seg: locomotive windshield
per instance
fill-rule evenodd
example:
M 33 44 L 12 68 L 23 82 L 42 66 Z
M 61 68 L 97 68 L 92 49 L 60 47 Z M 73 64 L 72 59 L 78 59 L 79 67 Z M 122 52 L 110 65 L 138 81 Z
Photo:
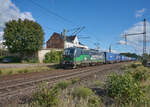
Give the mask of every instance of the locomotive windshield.
M 73 56 L 74 54 L 75 49 L 65 49 L 64 54 L 65 55 L 69 55 Z

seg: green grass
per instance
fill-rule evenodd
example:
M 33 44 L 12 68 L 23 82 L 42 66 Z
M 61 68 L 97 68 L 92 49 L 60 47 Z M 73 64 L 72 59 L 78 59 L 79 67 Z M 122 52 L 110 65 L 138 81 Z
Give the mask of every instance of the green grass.
M 60 82 L 57 84 L 55 85 L 59 88 L 62 89 L 62 90 L 67 88 L 71 83 L 71 82 L 67 80 L 63 80 L 65 81 Z
M 102 87 L 104 84 L 105 83 L 98 80 L 96 80 L 95 82 L 94 80 L 94 85 L 97 87 Z
M 0 76 L 2 74 L 2 70 L 0 70 Z
M 79 99 L 82 98 L 86 99 L 86 98 L 91 96 L 95 94 L 94 93 L 91 89 L 83 87 L 84 86 L 80 86 L 80 87 L 75 88 L 72 93 L 72 94 L 74 97 L 78 97 Z
M 6 68 L 0 69 L 0 76 L 7 75 L 20 74 L 26 73 L 37 72 L 50 71 L 55 69 L 56 68 L 52 68 L 45 66 L 40 66 L 42 67 L 37 66 L 35 67 L 21 68 Z
M 14 72 L 12 71 L 7 72 L 8 75 L 10 75 Z
M 39 92 L 34 93 L 32 99 L 33 99 L 30 105 L 30 106 L 35 107 L 101 107 L 101 105 L 102 103 L 100 98 L 93 93 L 91 89 L 83 87 L 77 87 L 73 90 L 68 89 L 64 90 L 60 90 L 60 87 L 56 87 L 56 85 L 55 85 L 50 89 L 48 89 L 48 87 L 46 83 L 42 83 L 41 87 Z M 76 92 L 75 96 L 70 93 L 72 93 Z M 80 100 L 79 97 L 79 93 L 81 96 Z M 28 104 L 27 107 L 29 107 Z M 78 92 L 78 96 L 77 94 Z
M 80 78 L 76 77 L 72 79 L 72 84 L 74 84 L 78 82 L 80 80 L 78 79 Z
M 47 85 L 44 83 L 43 83 L 40 88 L 40 91 L 33 94 L 33 98 L 32 105 L 36 107 L 38 105 L 42 107 L 56 107 L 59 103 L 60 101 L 58 97 L 59 97 L 59 92 L 60 92 L 59 88 L 55 87 L 53 87 L 50 89 L 48 89 Z

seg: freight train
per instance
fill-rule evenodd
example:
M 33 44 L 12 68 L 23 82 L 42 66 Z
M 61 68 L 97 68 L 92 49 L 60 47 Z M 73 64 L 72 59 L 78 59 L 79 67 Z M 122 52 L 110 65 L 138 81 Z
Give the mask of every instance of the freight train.
M 108 52 L 99 52 L 98 50 L 92 49 L 85 49 L 73 47 L 69 48 L 67 48 L 64 50 L 63 59 L 61 63 L 62 67 L 67 68 L 65 67 L 70 67 L 75 68 L 79 66 L 89 66 L 101 64 L 108 64 L 120 62 L 129 61 L 134 61 L 137 59 L 135 58 L 129 57 L 118 54 L 116 54 Z

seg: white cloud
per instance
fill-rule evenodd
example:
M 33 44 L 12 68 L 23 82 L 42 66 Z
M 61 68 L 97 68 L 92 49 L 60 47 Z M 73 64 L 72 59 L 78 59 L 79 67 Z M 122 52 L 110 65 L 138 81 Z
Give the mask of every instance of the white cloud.
M 123 45 L 127 43 L 123 40 L 119 40 L 121 41 L 118 41 L 118 44 Z
M 29 12 L 23 12 L 25 13 L 20 13 L 20 18 L 24 20 L 25 19 L 27 19 L 34 20 L 31 13 Z
M 119 52 L 115 50 L 111 50 L 112 53 L 117 53 Z
M 1 31 L 0 34 L 0 43 L 2 39 L 3 41 L 3 31 Z
M 0 0 L 0 40 L 2 40 L 3 28 L 5 27 L 5 23 L 10 20 L 14 19 L 15 20 L 19 19 L 17 18 L 25 19 L 25 18 L 30 20 L 34 20 L 34 18 L 33 18 L 31 13 L 29 12 L 21 12 L 18 7 L 15 7 L 17 6 L 10 1 L 12 0 Z
M 127 36 L 127 45 L 131 46 L 132 47 L 137 51 L 140 53 L 142 53 L 143 49 L 143 34 L 139 35 L 129 36 Z M 144 30 L 143 26 L 143 22 L 139 22 L 137 23 L 127 30 L 126 30 L 120 35 L 123 36 L 125 34 L 141 33 L 143 33 L 143 28 Z M 150 48 L 150 42 L 149 44 L 150 40 L 150 22 L 147 21 L 146 24 L 146 29 L 147 35 L 146 33 L 147 45 L 147 52 Z M 125 39 L 124 40 L 120 42 L 119 40 L 119 42 L 123 44 L 123 42 Z
M 0 49 L 4 47 L 3 44 L 3 32 L 0 32 Z
M 146 10 L 145 8 L 140 9 L 142 10 L 137 10 L 136 13 L 136 18 L 142 17 L 144 13 Z
M 101 47 L 100 52 L 109 52 L 109 49 L 106 49 L 102 48 Z M 117 50 L 111 49 L 111 52 L 114 53 L 119 53 Z

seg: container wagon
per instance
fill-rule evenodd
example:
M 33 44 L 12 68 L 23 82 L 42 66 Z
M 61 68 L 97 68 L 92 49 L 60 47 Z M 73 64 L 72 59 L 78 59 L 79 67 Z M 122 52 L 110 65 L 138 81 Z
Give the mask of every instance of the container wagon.
M 105 63 L 108 64 L 109 62 L 109 64 L 117 62 L 116 61 L 116 55 L 112 53 L 108 52 L 104 52 L 105 56 Z

